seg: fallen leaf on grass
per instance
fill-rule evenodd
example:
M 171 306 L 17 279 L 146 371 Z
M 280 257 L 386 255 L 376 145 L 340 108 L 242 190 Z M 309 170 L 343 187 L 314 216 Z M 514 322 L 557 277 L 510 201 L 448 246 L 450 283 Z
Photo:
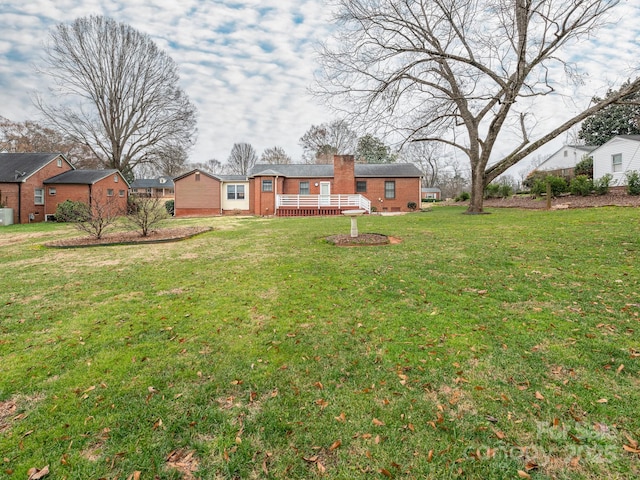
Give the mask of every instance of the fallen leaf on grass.
M 341 422 L 345 422 L 346 420 L 346 416 L 344 412 L 341 412 L 339 416 L 334 417 L 335 420 Z
M 538 391 L 536 391 L 535 394 L 535 398 L 539 400 L 543 400 L 546 398 Z
M 531 477 L 529 474 L 522 470 L 518 470 L 518 472 L 517 472 L 519 477 L 522 478 L 526 479 L 530 479 Z
M 608 399 L 604 398 L 600 398 L 602 399 L 597 400 L 597 403 L 602 403 L 600 404 L 607 403 L 608 403 Z
M 383 426 L 386 424 L 380 420 L 376 419 L 378 418 L 373 418 L 372 423 L 376 426 Z
M 28 475 L 28 480 L 36 480 L 44 478 L 45 476 L 49 474 L 49 467 L 48 465 L 41 469 L 33 468 L 29 469 L 27 473 L 29 476 Z
M 383 468 L 382 467 L 379 471 L 379 473 L 380 473 L 386 477 L 391 478 L 393 478 L 393 475 L 387 470 Z
M 632 447 L 637 449 L 638 447 L 638 442 L 629 435 L 626 433 L 624 433 L 624 435 L 627 439 Z
M 127 480 L 139 480 L 141 475 L 141 471 L 135 471 L 135 472 L 127 477 Z
M 337 440 L 329 447 L 329 451 L 332 451 L 340 447 L 341 445 L 341 440 Z
M 496 437 L 501 440 L 505 438 L 506 438 L 506 435 L 504 433 L 504 432 L 497 430 L 494 429 L 493 431 Z

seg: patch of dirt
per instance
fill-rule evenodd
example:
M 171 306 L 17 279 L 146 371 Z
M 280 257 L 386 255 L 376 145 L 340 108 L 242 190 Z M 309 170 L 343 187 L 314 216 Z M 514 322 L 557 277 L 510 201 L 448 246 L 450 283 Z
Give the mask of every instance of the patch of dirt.
M 552 199 L 551 208 L 556 210 L 561 209 L 586 208 L 594 207 L 615 206 L 621 206 L 640 207 L 640 196 L 636 196 L 628 195 L 623 192 L 615 192 L 600 196 L 594 195 L 584 197 L 571 195 L 562 196 Z M 514 196 L 514 197 L 502 199 L 487 199 L 483 202 L 485 207 L 496 208 L 547 209 L 547 203 L 545 198 L 535 198 L 528 196 Z
M 17 406 L 16 402 L 11 399 L 0 403 L 0 433 L 9 428 L 10 424 L 11 417 L 15 416 L 17 410 Z
M 128 231 L 108 233 L 104 235 L 99 239 L 92 237 L 80 237 L 45 243 L 45 246 L 57 248 L 84 247 L 95 246 L 136 244 L 147 243 L 158 243 L 182 240 L 211 230 L 211 227 L 183 227 L 181 228 L 170 228 L 155 230 L 149 233 L 147 237 L 142 237 L 138 231 Z
M 353 238 L 348 234 L 335 235 L 326 237 L 326 241 L 337 246 L 374 246 L 400 243 L 399 239 L 381 234 L 371 233 L 366 233 L 360 234 L 357 237 Z

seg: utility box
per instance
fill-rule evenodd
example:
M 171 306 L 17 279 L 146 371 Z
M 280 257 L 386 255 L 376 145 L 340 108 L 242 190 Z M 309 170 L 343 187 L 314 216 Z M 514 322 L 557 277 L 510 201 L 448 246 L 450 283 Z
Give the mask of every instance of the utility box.
M 11 208 L 0 208 L 0 226 L 5 226 L 14 224 L 13 223 L 13 209 Z

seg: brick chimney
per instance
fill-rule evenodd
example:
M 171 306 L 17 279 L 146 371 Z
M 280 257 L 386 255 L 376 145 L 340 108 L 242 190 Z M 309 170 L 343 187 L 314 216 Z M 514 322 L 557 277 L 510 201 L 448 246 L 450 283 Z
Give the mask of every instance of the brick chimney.
M 354 157 L 350 155 L 334 155 L 334 182 L 331 194 L 355 194 L 355 189 Z

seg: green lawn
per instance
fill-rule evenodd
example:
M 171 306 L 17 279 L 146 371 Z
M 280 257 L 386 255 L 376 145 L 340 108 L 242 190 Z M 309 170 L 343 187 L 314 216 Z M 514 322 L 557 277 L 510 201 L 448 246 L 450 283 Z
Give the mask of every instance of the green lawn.
M 433 211 L 392 217 L 370 216 L 358 219 L 359 231 L 397 236 L 401 243 L 378 247 L 338 248 L 324 241 L 325 236 L 350 232 L 348 218 L 221 218 L 169 221 L 174 225 L 211 225 L 215 230 L 184 241 L 166 244 L 63 249 L 43 248 L 46 241 L 79 234 L 69 226 L 47 224 L 0 227 L 0 478 L 27 479 L 29 469 L 48 466 L 52 479 L 381 478 L 635 478 L 640 476 L 640 379 L 640 210 L 619 208 L 554 211 L 494 210 L 492 215 L 462 216 L 463 208 L 434 207 Z

